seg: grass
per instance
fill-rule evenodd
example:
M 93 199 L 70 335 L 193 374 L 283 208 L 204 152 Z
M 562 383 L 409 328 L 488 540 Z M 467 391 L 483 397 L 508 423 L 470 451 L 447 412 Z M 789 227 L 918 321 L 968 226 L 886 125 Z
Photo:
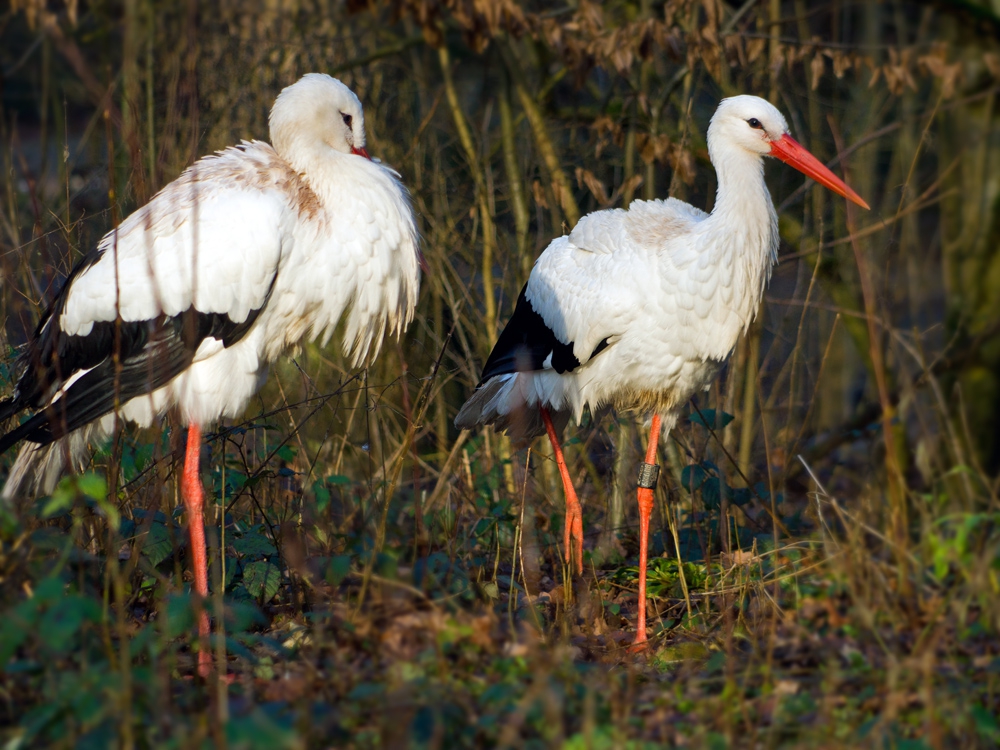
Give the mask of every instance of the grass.
M 192 680 L 196 642 L 184 517 L 176 488 L 183 432 L 169 417 L 149 431 L 123 430 L 51 495 L 0 516 L 0 735 L 5 747 L 821 747 L 993 747 L 999 743 L 1000 607 L 998 307 L 995 152 L 998 51 L 986 5 L 869 4 L 620 2 L 559 8 L 506 4 L 497 13 L 454 5 L 297 6 L 293 9 L 168 6 L 135 0 L 118 7 L 28 4 L 0 18 L 2 72 L 0 261 L 7 364 L 71 264 L 108 229 L 200 154 L 266 132 L 266 111 L 279 88 L 310 69 L 335 72 L 357 91 L 366 108 L 370 152 L 399 169 L 413 194 L 428 264 L 416 322 L 365 371 L 352 371 L 337 348 L 310 346 L 278 365 L 243 419 L 216 426 L 203 455 L 213 614 L 232 684 Z M 562 561 L 563 494 L 546 444 L 519 449 L 491 432 L 457 433 L 451 425 L 537 253 L 587 211 L 670 194 L 710 208 L 714 186 L 703 134 L 718 97 L 744 91 L 768 96 L 788 114 L 795 135 L 825 161 L 835 158 L 875 211 L 859 218 L 782 168 L 767 168 L 782 221 L 782 255 L 759 318 L 710 392 L 699 398 L 662 448 L 650 574 L 652 642 L 645 654 L 628 653 L 636 615 L 634 475 L 644 428 L 628 415 L 606 415 L 566 429 L 567 456 L 583 502 L 587 556 L 584 576 L 574 579 Z
M 627 556 L 590 561 L 585 577 L 570 583 L 560 557 L 560 516 L 536 517 L 534 552 L 524 548 L 524 514 L 542 510 L 503 491 L 503 471 L 470 469 L 471 484 L 437 507 L 428 505 L 421 538 L 415 536 L 412 500 L 401 492 L 383 510 L 366 484 L 336 474 L 315 482 L 311 503 L 287 489 L 289 452 L 257 442 L 257 467 L 247 470 L 250 429 L 238 428 L 213 441 L 212 495 L 227 502 L 224 572 L 219 557 L 219 524 L 210 531 L 216 613 L 223 612 L 231 686 L 220 692 L 192 682 L 194 623 L 185 580 L 185 532 L 177 513 L 135 508 L 108 534 L 114 515 L 101 474 L 65 480 L 53 497 L 4 529 L 4 585 L 12 594 L 1 634 L 8 705 L 24 709 L 7 735 L 13 746 L 105 744 L 123 738 L 123 710 L 141 745 L 217 743 L 223 735 L 234 747 L 521 745 L 599 747 L 732 744 L 750 737 L 767 745 L 824 742 L 845 746 L 945 742 L 987 747 L 996 740 L 996 683 L 1000 662 L 995 630 L 996 542 L 983 513 L 938 517 L 922 548 L 913 550 L 912 594 L 900 595 L 900 569 L 883 534 L 821 491 L 813 495 L 819 529 L 780 540 L 736 527 L 731 551 L 705 557 L 698 542 L 718 533 L 711 512 L 686 512 L 680 496 L 670 499 L 684 563 L 660 540 L 651 564 L 649 588 L 656 607 L 653 645 L 645 655 L 628 653 L 635 604 L 634 529 L 616 535 Z M 155 445 L 127 442 L 121 452 L 125 488 L 156 471 Z M 692 488 L 710 509 L 712 492 L 690 480 L 673 494 Z M 533 554 L 538 558 L 535 582 L 518 565 Z M 125 605 L 112 606 L 104 592 L 120 590 Z M 239 442 L 222 459 L 221 441 Z M 806 514 L 782 515 L 787 526 Z

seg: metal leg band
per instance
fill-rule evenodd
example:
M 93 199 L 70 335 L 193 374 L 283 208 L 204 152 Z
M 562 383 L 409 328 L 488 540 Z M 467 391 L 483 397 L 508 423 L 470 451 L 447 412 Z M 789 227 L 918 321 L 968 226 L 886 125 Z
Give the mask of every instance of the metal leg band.
M 660 467 L 657 465 L 643 462 L 640 466 L 638 480 L 638 488 L 656 489 Z

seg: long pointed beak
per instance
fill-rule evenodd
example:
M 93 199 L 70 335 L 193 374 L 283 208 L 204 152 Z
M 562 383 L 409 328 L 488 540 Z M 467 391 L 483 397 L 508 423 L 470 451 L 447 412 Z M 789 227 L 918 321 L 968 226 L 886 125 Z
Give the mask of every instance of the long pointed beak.
M 360 148 L 352 147 L 352 152 L 353 154 L 362 156 L 367 159 L 371 160 L 371 158 L 365 147 Z
M 786 163 L 822 185 L 862 207 L 867 210 L 871 210 L 868 204 L 806 149 L 785 133 L 779 140 L 771 141 L 771 155 Z

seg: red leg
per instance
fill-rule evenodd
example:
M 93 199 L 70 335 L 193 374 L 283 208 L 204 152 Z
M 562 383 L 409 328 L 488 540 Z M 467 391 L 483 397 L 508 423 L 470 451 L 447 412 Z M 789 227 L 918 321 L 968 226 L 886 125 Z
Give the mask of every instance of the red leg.
M 200 425 L 190 423 L 188 430 L 185 457 L 182 479 L 182 493 L 188 516 L 189 532 L 194 578 L 194 589 L 199 600 L 197 605 L 199 633 L 198 674 L 206 679 L 211 670 L 211 655 L 209 642 L 210 628 L 206 606 L 208 593 L 207 574 L 207 559 L 203 513 L 203 490 L 199 474 L 201 435 Z
M 646 579 L 648 556 L 649 532 L 649 524 L 654 502 L 654 488 L 641 486 L 637 489 L 640 518 L 639 562 L 638 620 L 635 639 L 632 648 L 639 647 L 647 641 L 646 624 Z M 661 423 L 660 417 L 654 413 L 645 461 L 646 466 L 655 466 L 658 441 Z M 651 483 L 655 486 L 656 477 L 654 473 Z M 640 476 L 647 474 L 645 469 Z
M 576 564 L 576 570 L 579 575 L 583 573 L 583 540 L 582 509 L 573 486 L 557 434 L 547 409 L 541 406 L 540 411 L 549 438 L 553 448 L 557 464 L 564 487 L 566 502 L 566 512 L 564 536 L 565 557 L 567 563 L 571 563 L 571 550 L 575 550 Z

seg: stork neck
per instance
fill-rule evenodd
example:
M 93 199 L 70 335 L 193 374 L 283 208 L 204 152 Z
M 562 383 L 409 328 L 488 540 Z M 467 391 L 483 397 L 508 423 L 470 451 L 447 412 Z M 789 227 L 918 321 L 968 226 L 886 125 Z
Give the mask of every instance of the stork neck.
M 717 148 L 710 153 L 717 170 L 718 186 L 716 202 L 711 215 L 706 221 L 709 236 L 717 239 L 709 244 L 717 263 L 735 270 L 734 284 L 740 292 L 733 300 L 734 310 L 745 327 L 753 319 L 777 256 L 779 240 L 777 215 L 764 179 L 763 158 L 739 149 L 726 149 L 721 154 Z
M 323 206 L 334 206 L 342 196 L 343 185 L 350 183 L 350 174 L 354 174 L 351 170 L 357 168 L 358 163 L 366 160 L 343 153 L 322 142 L 308 143 L 299 142 L 296 148 L 288 149 L 283 157 L 292 169 L 302 177 Z
M 308 177 L 320 174 L 333 163 L 339 153 L 321 141 L 311 142 L 303 140 L 295 141 L 291 148 L 287 148 L 283 157 L 296 172 Z
M 740 149 L 727 149 L 720 153 L 712 153 L 712 160 L 716 167 L 718 182 L 716 199 L 711 218 L 731 231 L 745 234 L 751 247 L 759 243 L 762 251 L 771 252 L 776 241 L 777 216 L 765 182 L 763 158 Z

